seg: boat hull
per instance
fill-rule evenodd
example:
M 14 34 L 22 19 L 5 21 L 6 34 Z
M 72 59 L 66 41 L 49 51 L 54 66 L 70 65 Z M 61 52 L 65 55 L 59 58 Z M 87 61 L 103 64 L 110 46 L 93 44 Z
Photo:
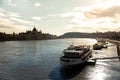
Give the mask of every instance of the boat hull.
M 93 49 L 96 50 L 100 50 L 104 47 L 100 46 L 93 46 Z
M 94 44 L 93 47 L 94 50 L 101 50 L 103 48 L 103 44 L 102 44 L 96 43 L 98 44 Z

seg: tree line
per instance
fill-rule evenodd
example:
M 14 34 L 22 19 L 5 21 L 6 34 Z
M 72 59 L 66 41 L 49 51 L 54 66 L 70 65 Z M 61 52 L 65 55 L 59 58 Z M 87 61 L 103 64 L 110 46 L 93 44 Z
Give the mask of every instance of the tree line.
M 120 42 L 120 32 L 114 32 L 108 31 L 110 32 L 104 32 L 103 34 L 103 32 L 89 33 L 73 32 L 69 32 L 62 35 L 57 38 L 106 38 L 115 40 L 119 40 Z

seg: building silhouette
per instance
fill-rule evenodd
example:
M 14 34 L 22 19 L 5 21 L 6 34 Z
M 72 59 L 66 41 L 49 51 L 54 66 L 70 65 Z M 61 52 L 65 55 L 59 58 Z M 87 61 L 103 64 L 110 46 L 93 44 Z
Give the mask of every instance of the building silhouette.
M 42 33 L 41 29 L 39 32 L 35 27 L 31 30 L 33 31 L 27 31 L 24 33 L 25 32 L 19 33 L 19 40 L 38 40 L 49 39 L 53 39 L 58 37 L 56 35 L 52 35 L 48 33 Z

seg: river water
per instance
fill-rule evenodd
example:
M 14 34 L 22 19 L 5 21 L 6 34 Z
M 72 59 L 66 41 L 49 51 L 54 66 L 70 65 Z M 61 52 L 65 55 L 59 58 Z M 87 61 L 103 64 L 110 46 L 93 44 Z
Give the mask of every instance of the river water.
M 63 68 L 60 64 L 59 58 L 61 53 L 62 53 L 63 49 L 67 48 L 70 44 L 78 44 L 76 45 L 83 44 L 87 44 L 91 45 L 97 42 L 95 41 L 97 40 L 86 38 L 80 39 L 82 38 L 78 38 L 76 39 L 65 39 L 51 40 L 25 41 L 12 41 L 0 42 L 0 80 L 120 80 L 120 63 L 118 59 L 106 60 L 98 60 L 95 65 L 87 64 L 78 66 L 74 68 L 66 69 L 68 70 L 64 69 Z M 116 47 L 114 44 L 109 43 L 110 46 L 106 49 L 98 50 L 93 50 L 93 57 L 95 58 L 102 57 L 106 57 L 117 56 Z

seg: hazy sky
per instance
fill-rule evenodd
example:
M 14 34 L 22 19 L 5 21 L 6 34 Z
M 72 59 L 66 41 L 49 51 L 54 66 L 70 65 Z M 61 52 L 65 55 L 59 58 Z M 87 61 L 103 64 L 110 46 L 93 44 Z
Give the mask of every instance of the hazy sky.
M 18 33 L 19 32 L 24 32 L 27 30 L 31 30 L 34 26 L 35 25 L 38 30 L 42 30 L 42 32 L 46 33 L 46 32 L 59 35 L 64 33 L 67 32 L 77 31 L 78 32 L 94 32 L 98 31 L 102 32 L 109 31 L 120 31 L 120 0 L 0 0 L 0 32 L 12 33 L 14 32 Z

